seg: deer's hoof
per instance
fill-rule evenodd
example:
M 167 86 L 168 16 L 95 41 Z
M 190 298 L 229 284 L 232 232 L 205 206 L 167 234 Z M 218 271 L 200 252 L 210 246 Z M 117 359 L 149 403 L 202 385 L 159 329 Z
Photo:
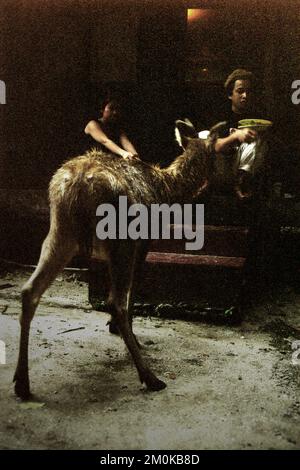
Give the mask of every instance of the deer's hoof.
M 25 400 L 29 400 L 31 397 L 29 382 L 28 378 L 24 378 L 24 379 L 18 377 L 17 373 L 16 373 L 13 380 L 15 384 L 14 388 L 16 396 L 20 398 L 25 401 Z
M 155 377 L 156 378 L 146 381 L 146 383 L 147 389 L 150 391 L 158 391 L 162 390 L 167 387 L 166 383 Z
M 109 331 L 111 334 L 120 335 L 119 329 L 116 321 L 112 320 L 107 323 L 109 326 Z

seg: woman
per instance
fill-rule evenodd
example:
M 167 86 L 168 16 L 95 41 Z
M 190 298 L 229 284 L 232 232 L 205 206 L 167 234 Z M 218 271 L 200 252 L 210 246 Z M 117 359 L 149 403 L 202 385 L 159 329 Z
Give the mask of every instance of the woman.
M 136 149 L 130 141 L 125 132 L 122 128 L 121 119 L 122 114 L 120 104 L 115 100 L 109 100 L 104 103 L 102 110 L 102 116 L 97 120 L 91 120 L 87 125 L 85 129 L 85 133 L 91 136 L 94 140 L 100 144 L 101 150 L 118 155 L 125 159 L 138 158 L 138 155 Z

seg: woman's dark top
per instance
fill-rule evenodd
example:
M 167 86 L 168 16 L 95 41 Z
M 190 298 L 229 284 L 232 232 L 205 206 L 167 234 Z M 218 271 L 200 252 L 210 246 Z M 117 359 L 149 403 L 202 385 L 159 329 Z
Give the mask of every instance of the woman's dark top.
M 109 139 L 122 148 L 120 137 L 123 132 L 123 130 L 119 122 L 114 123 L 108 122 L 103 122 L 100 117 L 100 119 L 99 119 L 94 120 L 97 122 L 101 129 L 106 135 Z M 88 134 L 89 142 L 89 146 L 91 147 L 95 147 L 100 150 L 104 152 L 108 152 L 111 153 L 105 146 L 95 140 L 89 135 Z

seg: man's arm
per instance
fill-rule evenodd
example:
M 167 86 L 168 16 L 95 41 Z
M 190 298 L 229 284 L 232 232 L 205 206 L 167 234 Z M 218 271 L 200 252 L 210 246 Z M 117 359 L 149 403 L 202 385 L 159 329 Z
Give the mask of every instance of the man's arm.
M 92 120 L 87 125 L 85 129 L 85 133 L 91 135 L 92 138 L 103 145 L 111 152 L 121 156 L 124 158 L 129 158 L 133 156 L 133 155 L 130 151 L 125 150 L 120 147 L 110 139 L 108 137 L 102 130 L 99 125 L 96 121 Z
M 257 132 L 249 128 L 243 129 L 237 129 L 228 136 L 223 138 L 217 138 L 214 148 L 216 153 L 226 153 L 232 149 L 234 145 L 245 142 L 249 143 L 254 141 L 257 137 Z

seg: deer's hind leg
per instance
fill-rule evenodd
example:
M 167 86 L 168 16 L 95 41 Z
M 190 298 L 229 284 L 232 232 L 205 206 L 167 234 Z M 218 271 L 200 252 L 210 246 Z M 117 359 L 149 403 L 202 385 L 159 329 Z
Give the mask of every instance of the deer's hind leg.
M 112 302 L 114 310 L 113 314 L 117 323 L 119 330 L 130 353 L 136 366 L 141 382 L 146 384 L 147 388 L 153 391 L 157 391 L 166 387 L 165 383 L 158 379 L 155 375 L 144 362 L 137 342 L 133 334 L 128 312 L 128 308 L 130 304 L 130 292 L 133 284 L 135 264 L 135 243 L 130 240 L 111 241 L 109 266 L 110 270 L 112 297 Z
M 134 303 L 134 295 L 136 291 L 138 284 L 142 274 L 142 271 L 149 248 L 149 244 L 148 240 L 141 240 L 134 243 L 134 250 L 133 264 L 130 276 L 130 283 L 128 291 L 127 300 L 127 307 L 128 317 L 131 328 L 132 328 L 133 315 Z M 117 322 L 113 314 L 109 322 L 109 332 L 115 334 L 119 334 Z M 113 311 L 114 308 L 113 303 L 113 297 L 112 290 L 110 290 L 107 302 L 109 312 Z M 140 348 L 141 347 L 137 339 L 135 340 Z
M 14 377 L 16 395 L 23 399 L 28 399 L 30 396 L 30 389 L 28 369 L 28 349 L 30 325 L 41 296 L 49 286 L 58 274 L 66 265 L 76 252 L 77 246 L 76 242 L 70 237 L 65 236 L 59 236 L 57 230 L 54 234 L 51 229 L 43 244 L 39 261 L 37 267 L 32 275 L 22 288 L 22 312 L 19 319 L 21 328 L 19 355 L 17 366 Z

